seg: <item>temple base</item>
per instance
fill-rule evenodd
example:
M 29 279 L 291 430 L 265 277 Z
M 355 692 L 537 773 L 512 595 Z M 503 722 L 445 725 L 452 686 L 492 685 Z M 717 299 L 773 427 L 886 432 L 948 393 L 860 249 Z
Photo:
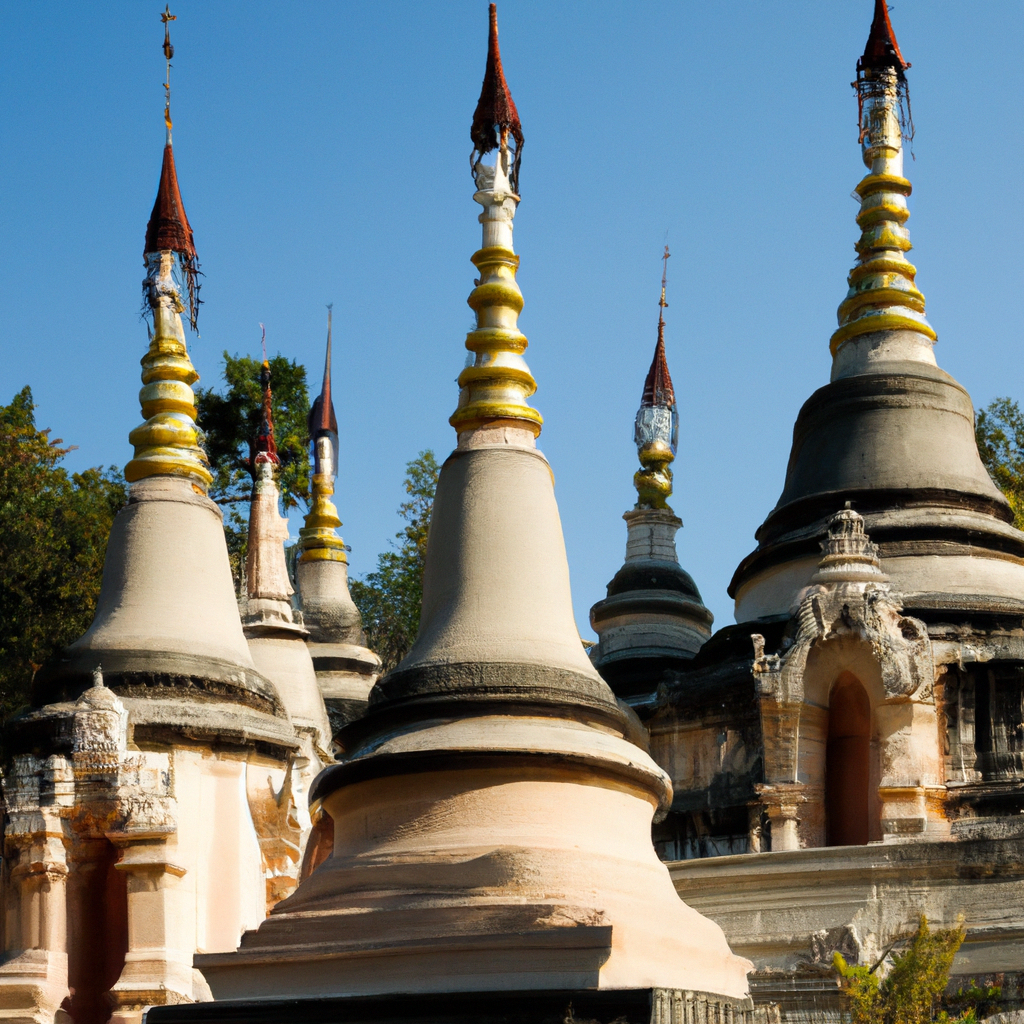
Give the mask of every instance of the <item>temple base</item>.
M 610 990 L 562 989 L 521 992 L 496 991 L 372 996 L 219 1001 L 186 1005 L 152 1007 L 146 1014 L 145 1024 L 220 1024 L 228 1021 L 249 1024 L 372 1024 L 507 1024 L 564 1024 L 575 1021 L 598 1024 L 718 1024 L 777 1024 L 779 1017 L 776 1006 L 755 1007 L 751 999 L 735 999 L 687 990 L 647 988 Z

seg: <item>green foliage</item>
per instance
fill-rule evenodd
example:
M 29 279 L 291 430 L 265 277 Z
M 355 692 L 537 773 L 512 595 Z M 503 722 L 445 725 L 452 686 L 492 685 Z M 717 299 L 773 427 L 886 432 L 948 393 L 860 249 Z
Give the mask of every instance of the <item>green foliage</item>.
M 254 474 L 254 449 L 262 418 L 263 393 L 260 382 L 261 362 L 248 356 L 232 356 L 225 350 L 222 376 L 226 387 L 223 393 L 208 389 L 197 389 L 196 397 L 199 424 L 205 434 L 205 446 L 214 478 L 210 496 L 223 507 L 225 532 L 236 584 L 243 575 L 247 540 L 248 506 Z M 310 406 L 305 367 L 278 354 L 270 359 L 272 399 L 271 404 L 277 450 L 281 463 L 277 476 L 284 509 L 306 506 L 310 482 L 309 442 L 307 420 Z
M 1014 525 L 1019 529 L 1024 529 L 1024 417 L 1016 401 L 1006 398 L 999 398 L 990 403 L 986 409 L 977 411 L 975 430 L 978 447 L 982 460 L 992 479 L 1006 497 L 1014 514 Z
M 414 641 L 419 627 L 427 538 L 439 470 L 433 451 L 425 450 L 407 464 L 404 486 L 409 499 L 401 504 L 398 511 L 407 525 L 395 535 L 400 542 L 396 549 L 380 553 L 376 570 L 367 574 L 363 580 L 351 582 L 352 597 L 361 613 L 369 647 L 382 659 L 384 673 L 393 669 L 406 654 Z
M 951 1018 L 938 1008 L 947 985 L 953 960 L 965 937 L 965 930 L 961 922 L 955 928 L 930 930 L 926 917 L 922 915 L 918 928 L 903 950 L 889 957 L 889 952 L 872 967 L 848 964 L 839 952 L 834 953 L 833 963 L 840 979 L 849 1021 L 853 1024 L 926 1024 L 933 1022 L 971 1024 L 976 1020 L 975 1007 L 965 1008 L 959 1017 Z M 879 969 L 888 961 L 888 971 L 882 976 Z
M 50 430 L 36 428 L 31 390 L 27 386 L 6 406 L 0 406 L 0 609 L 0 720 L 5 721 L 27 705 L 33 673 L 41 664 L 84 633 L 92 621 L 100 586 L 107 541 L 114 517 L 128 497 L 124 482 L 118 470 L 95 468 L 71 475 L 58 464 L 72 448 L 49 438 Z
M 972 978 L 967 987 L 959 987 L 954 995 L 947 995 L 943 1001 L 948 1008 L 960 1012 L 962 1016 L 957 1019 L 967 1024 L 975 1024 L 976 1020 L 986 1017 L 998 1012 L 1000 998 L 1002 991 L 1000 986 L 979 985 Z

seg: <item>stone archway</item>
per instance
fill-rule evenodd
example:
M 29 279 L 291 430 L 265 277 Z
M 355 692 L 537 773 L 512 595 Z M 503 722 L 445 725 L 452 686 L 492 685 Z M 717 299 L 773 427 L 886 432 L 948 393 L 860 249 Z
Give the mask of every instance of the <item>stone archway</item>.
M 864 687 L 853 673 L 843 672 L 832 688 L 829 702 L 825 765 L 825 802 L 826 846 L 867 845 L 871 832 L 872 781 L 871 758 L 872 719 L 870 700 Z

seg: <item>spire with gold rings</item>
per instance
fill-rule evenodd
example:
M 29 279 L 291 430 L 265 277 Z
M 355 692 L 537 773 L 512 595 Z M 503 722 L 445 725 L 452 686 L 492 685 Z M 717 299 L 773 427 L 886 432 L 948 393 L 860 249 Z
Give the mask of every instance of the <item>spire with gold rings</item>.
M 195 331 L 199 301 L 198 266 L 193 234 L 181 198 L 172 149 L 169 76 L 174 51 L 169 39 L 169 22 L 176 19 L 167 9 L 161 17 L 165 27 L 163 50 L 166 59 L 165 110 L 166 138 L 158 192 L 147 228 L 144 250 L 146 277 L 143 283 L 145 310 L 152 320 L 149 350 L 141 361 L 143 386 L 139 397 L 145 422 L 131 432 L 128 439 L 136 451 L 124 470 L 129 483 L 157 474 L 186 477 L 199 493 L 205 494 L 213 478 L 202 445 L 202 433 L 196 422 L 195 396 L 191 386 L 200 379 L 188 355 L 181 314 L 188 309 L 190 325 Z
M 523 356 L 528 342 L 516 323 L 524 301 L 516 280 L 519 258 L 513 251 L 512 234 L 513 219 L 520 198 L 518 178 L 523 139 L 519 117 L 503 73 L 498 42 L 496 5 L 491 3 L 488 57 L 482 89 L 471 127 L 472 144 L 471 165 L 477 189 L 473 198 L 484 207 L 479 219 L 483 227 L 483 245 L 471 258 L 481 275 L 467 301 L 476 314 L 477 325 L 465 341 L 472 358 L 458 378 L 460 394 L 457 408 L 449 421 L 460 435 L 486 427 L 526 429 L 535 439 L 540 434 L 543 418 L 526 400 L 537 390 L 535 381 Z M 496 154 L 494 164 L 483 164 L 483 158 L 492 151 Z
M 678 415 L 674 391 L 666 360 L 664 334 L 664 310 L 666 306 L 667 261 L 671 254 L 666 244 L 663 256 L 663 273 L 661 290 L 657 339 L 654 356 L 645 383 L 640 406 L 635 419 L 634 437 L 642 469 L 634 475 L 634 484 L 638 493 L 637 508 L 671 510 L 667 503 L 673 488 L 671 471 L 668 467 L 675 458 L 678 441 Z
M 331 390 L 332 306 L 328 306 L 328 327 L 325 366 L 321 392 L 313 404 L 308 421 L 308 427 L 313 450 L 313 471 L 311 487 L 311 505 L 299 535 L 300 562 L 327 561 L 347 563 L 346 546 L 335 530 L 342 525 L 335 505 L 330 499 L 334 492 L 334 480 L 337 474 L 338 434 Z
M 849 339 L 884 331 L 912 331 L 924 337 L 926 345 L 935 342 L 937 335 L 925 317 L 925 298 L 915 285 L 916 269 L 904 255 L 912 248 L 905 224 L 910 214 L 906 203 L 913 186 L 903 175 L 903 150 L 904 132 L 913 138 L 905 73 L 910 66 L 901 55 L 884 0 L 876 0 L 874 17 L 865 51 L 858 61 L 856 87 L 860 111 L 860 138 L 864 162 L 870 171 L 855 189 L 862 205 L 856 221 L 863 232 L 856 246 L 859 259 L 848 278 L 849 292 L 838 310 L 839 329 L 831 337 L 830 349 L 834 356 Z

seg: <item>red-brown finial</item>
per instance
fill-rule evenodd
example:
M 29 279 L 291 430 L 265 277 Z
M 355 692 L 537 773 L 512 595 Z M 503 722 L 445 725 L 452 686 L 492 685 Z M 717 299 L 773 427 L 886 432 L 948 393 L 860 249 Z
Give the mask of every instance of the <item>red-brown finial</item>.
M 193 234 L 182 201 L 178 183 L 172 148 L 169 144 L 164 147 L 162 167 L 158 191 L 146 232 L 144 255 L 168 250 L 176 252 L 185 260 L 194 260 L 196 256 Z
M 864 52 L 858 62 L 858 70 L 873 69 L 888 67 L 895 68 L 900 76 L 911 65 L 903 58 L 893 30 L 885 0 L 875 0 L 874 14 L 868 39 Z
M 199 281 L 200 271 L 194 243 L 194 236 L 185 211 L 180 192 L 171 142 L 170 95 L 169 77 L 173 48 L 169 39 L 169 21 L 176 20 L 176 16 L 170 15 L 169 8 L 160 16 L 165 28 L 163 50 L 167 63 L 167 79 L 164 85 L 166 93 L 164 114 L 167 130 L 167 137 L 164 149 L 160 179 L 156 198 L 147 227 L 144 246 L 144 259 L 161 252 L 171 251 L 178 254 L 188 290 L 188 313 L 192 329 L 196 331 L 200 286 Z
M 489 9 L 489 41 L 487 62 L 481 92 L 471 126 L 471 139 L 474 146 L 473 165 L 485 154 L 508 144 L 509 135 L 515 142 L 515 155 L 512 169 L 509 175 L 512 186 L 517 189 L 517 182 L 521 148 L 524 140 L 519 116 L 503 72 L 499 47 L 496 4 L 491 3 Z
M 668 304 L 666 300 L 667 261 L 670 256 L 669 248 L 666 244 L 663 255 L 663 274 L 659 307 L 658 336 L 653 360 L 644 385 L 641 407 L 665 406 L 670 407 L 675 405 L 675 395 L 665 356 L 664 333 L 664 320 L 663 313 Z
M 308 426 L 310 437 L 314 442 L 317 438 L 328 434 L 337 435 L 337 422 L 331 394 L 331 363 L 332 305 L 328 305 L 328 331 L 324 375 L 320 395 L 314 400 L 308 422 Z
M 659 324 L 659 334 L 652 363 L 645 381 L 641 403 L 641 407 L 652 407 L 656 406 L 671 407 L 675 405 L 675 395 L 666 359 L 664 342 L 663 325 Z
M 256 441 L 254 462 L 257 464 L 269 462 L 277 465 L 281 462 L 277 454 L 272 413 L 271 369 L 267 358 L 265 342 L 265 327 L 261 322 L 263 358 L 261 370 L 261 385 L 263 392 L 263 401 L 262 418 Z

